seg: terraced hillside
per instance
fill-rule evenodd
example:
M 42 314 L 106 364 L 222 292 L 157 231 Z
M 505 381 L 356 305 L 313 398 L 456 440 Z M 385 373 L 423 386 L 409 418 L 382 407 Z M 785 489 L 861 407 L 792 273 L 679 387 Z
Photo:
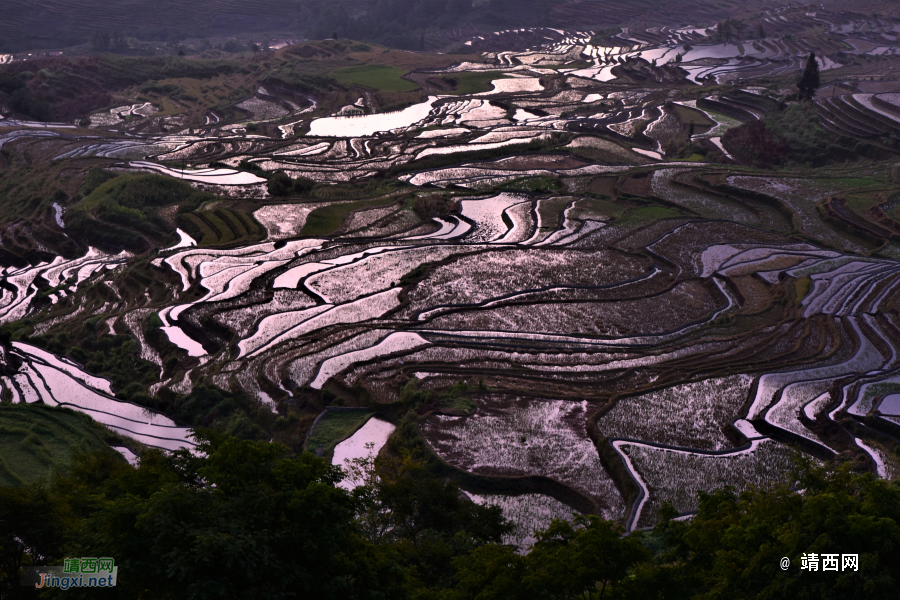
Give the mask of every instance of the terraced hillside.
M 497 50 L 492 36 L 471 36 L 468 55 L 415 55 L 341 41 L 307 43 L 243 59 L 148 61 L 153 81 L 112 84 L 128 63 L 106 56 L 22 79 L 22 62 L 5 68 L 24 88 L 80 65 L 95 65 L 114 98 L 64 122 L 38 122 L 12 110 L 0 122 L 0 237 L 4 400 L 67 406 L 150 448 L 192 448 L 191 429 L 202 426 L 319 452 L 336 460 L 416 453 L 482 503 L 497 505 L 530 524 L 575 511 L 598 514 L 633 528 L 653 526 L 665 501 L 686 515 L 697 508 L 696 490 L 764 484 L 786 476 L 797 453 L 893 478 L 900 469 L 898 341 L 900 337 L 900 231 L 896 81 L 849 81 L 868 61 L 893 66 L 895 53 L 863 50 L 842 64 L 826 48 L 869 34 L 844 27 L 834 11 L 815 38 L 718 39 L 712 25 L 633 30 L 600 36 L 600 30 L 519 29 L 496 38 L 546 38 L 538 45 Z M 822 79 L 845 82 L 804 103 L 796 100 L 796 77 L 811 49 L 820 52 Z M 773 9 L 762 18 L 789 24 L 795 13 Z
M 509 0 L 432 2 L 428 0 L 403 0 L 388 3 L 360 0 L 343 3 L 338 7 L 309 0 L 256 0 L 237 2 L 230 0 L 204 0 L 187 4 L 164 0 L 151 6 L 132 1 L 111 3 L 94 0 L 49 0 L 37 4 L 23 0 L 10 0 L 4 6 L 4 19 L 0 26 L 0 52 L 69 48 L 67 52 L 78 54 L 100 50 L 159 49 L 186 39 L 274 36 L 278 38 L 304 36 L 313 39 L 331 38 L 332 34 L 412 50 L 435 49 L 465 39 L 466 35 L 499 29 L 529 27 L 628 29 L 624 36 L 654 42 L 680 36 L 687 42 L 691 34 L 676 29 L 704 27 L 735 17 L 744 20 L 750 29 L 762 26 L 773 35 L 796 34 L 806 26 L 824 27 L 833 24 L 827 15 L 804 19 L 806 23 L 798 27 L 789 16 L 786 20 L 781 14 L 824 11 L 890 15 L 895 8 L 885 1 L 833 2 L 795 6 L 769 0 L 737 1 L 634 0 L 627 2 L 608 0 L 574 0 L 552 3 L 541 0 Z

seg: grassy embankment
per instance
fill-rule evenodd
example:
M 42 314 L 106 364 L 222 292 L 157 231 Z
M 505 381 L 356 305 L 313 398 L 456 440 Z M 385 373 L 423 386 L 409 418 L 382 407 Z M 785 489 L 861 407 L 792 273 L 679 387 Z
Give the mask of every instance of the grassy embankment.
M 332 77 L 341 84 L 348 85 L 357 85 L 383 91 L 403 92 L 416 90 L 420 87 L 413 82 L 401 78 L 407 71 L 398 67 L 375 64 L 366 64 L 358 66 L 346 67 L 332 72 Z
M 392 197 L 369 200 L 363 200 L 352 202 L 342 202 L 325 204 L 310 213 L 301 232 L 302 236 L 323 236 L 332 234 L 339 229 L 352 211 L 375 207 L 396 202 L 397 196 Z
M 221 206 L 205 209 L 203 205 L 213 202 L 220 203 L 222 199 L 216 195 L 196 190 L 187 183 L 168 177 L 153 174 L 117 175 L 108 171 L 94 170 L 86 177 L 82 187 L 83 199 L 70 207 L 68 228 L 87 240 L 139 250 L 173 240 L 175 224 L 198 240 L 200 246 L 212 246 L 256 241 L 264 235 L 264 229 L 247 213 Z M 174 223 L 164 218 L 160 209 L 178 203 L 178 213 Z
M 42 479 L 49 480 L 66 471 L 76 450 L 90 452 L 105 448 L 120 440 L 117 436 L 85 415 L 76 412 L 69 409 L 25 404 L 0 404 L 0 485 L 9 486 L 27 485 Z
M 454 74 L 450 77 L 457 82 L 456 88 L 446 93 L 453 94 L 462 95 L 478 93 L 492 90 L 491 81 L 509 77 L 498 71 L 489 71 L 487 72 L 469 72 Z
M 361 411 L 328 411 L 316 424 L 315 428 L 310 434 L 306 447 L 311 451 L 321 448 L 326 454 L 330 454 L 338 443 L 349 437 L 358 429 L 363 426 L 374 413 Z

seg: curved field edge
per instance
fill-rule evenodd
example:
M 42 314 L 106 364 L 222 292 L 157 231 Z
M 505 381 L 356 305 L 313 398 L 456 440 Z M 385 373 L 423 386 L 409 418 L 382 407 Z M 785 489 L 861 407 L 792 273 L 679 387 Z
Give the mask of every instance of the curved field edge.
M 51 407 L 40 405 L 1 403 L 0 408 L 0 485 L 13 486 L 33 484 L 40 480 L 49 481 L 66 472 L 75 452 L 88 453 L 104 449 L 111 451 L 111 444 L 125 446 L 124 439 L 83 414 L 67 408 Z M 133 441 L 129 444 L 137 447 Z

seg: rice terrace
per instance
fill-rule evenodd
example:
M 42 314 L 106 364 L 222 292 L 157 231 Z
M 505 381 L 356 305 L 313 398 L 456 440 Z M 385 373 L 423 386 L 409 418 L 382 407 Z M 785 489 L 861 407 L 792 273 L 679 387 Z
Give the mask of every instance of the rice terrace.
M 204 459 L 229 438 L 273 443 L 295 457 L 306 451 L 344 470 L 347 478 L 330 486 L 350 491 L 416 468 L 460 493 L 452 502 L 492 508 L 512 525 L 495 537 L 525 557 L 552 522 L 586 523 L 592 514 L 613 523 L 626 540 L 702 513 L 704 493 L 755 491 L 790 479 L 798 468 L 838 468 L 890 482 L 900 477 L 900 11 L 896 2 L 675 1 L 471 2 L 407 2 L 401 26 L 389 25 L 386 3 L 348 2 L 333 10 L 313 2 L 177 3 L 196 27 L 165 22 L 166 1 L 132 31 L 127 8 L 82 0 L 12 1 L 0 31 L 0 484 L 13 488 L 64 480 L 92 452 L 112 448 L 111 463 Z M 259 12 L 253 30 L 241 29 L 242 16 Z M 395 522 L 378 536 L 401 532 Z

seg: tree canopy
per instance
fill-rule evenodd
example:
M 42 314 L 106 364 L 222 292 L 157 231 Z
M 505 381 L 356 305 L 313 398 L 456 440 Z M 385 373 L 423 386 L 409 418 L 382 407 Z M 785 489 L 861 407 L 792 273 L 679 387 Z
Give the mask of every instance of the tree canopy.
M 809 56 L 803 73 L 797 85 L 799 90 L 800 99 L 806 101 L 814 99 L 816 92 L 820 86 L 820 76 L 818 63 L 814 52 L 811 52 Z
M 626 534 L 621 525 L 589 515 L 554 521 L 539 533 L 529 553 L 500 542 L 510 528 L 498 509 L 471 503 L 448 479 L 431 474 L 426 463 L 409 454 L 383 456 L 376 461 L 357 461 L 349 475 L 358 486 L 350 493 L 339 485 L 343 472 L 309 453 L 295 454 L 276 444 L 205 434 L 198 454 L 147 452 L 136 469 L 108 450 L 77 457 L 70 473 L 49 484 L 0 489 L 0 597 L 35 598 L 38 591 L 18 586 L 16 574 L 20 566 L 62 563 L 64 557 L 113 556 L 119 568 L 118 584 L 109 597 L 150 599 L 301 598 L 461 600 L 625 599 L 809 599 L 894 598 L 900 578 L 900 487 L 870 475 L 801 463 L 790 481 L 740 493 L 728 488 L 700 494 L 699 511 L 690 520 L 676 520 L 673 508 L 664 505 L 655 529 Z M 801 561 L 811 556 L 858 554 L 858 568 L 801 570 Z M 66 591 L 67 597 L 92 597 L 75 587 Z

